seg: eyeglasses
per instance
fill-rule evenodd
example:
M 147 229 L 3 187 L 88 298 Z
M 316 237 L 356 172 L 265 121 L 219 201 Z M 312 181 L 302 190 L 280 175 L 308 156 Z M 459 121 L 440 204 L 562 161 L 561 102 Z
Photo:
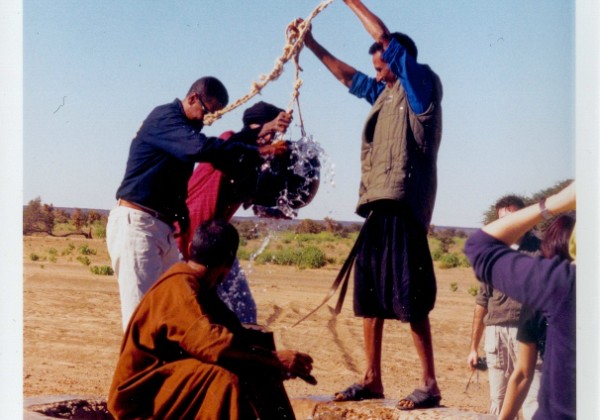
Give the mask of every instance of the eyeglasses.
M 208 114 L 212 113 L 210 111 L 205 104 L 201 98 L 202 97 L 198 94 L 197 96 L 201 106 L 202 110 L 204 114 Z

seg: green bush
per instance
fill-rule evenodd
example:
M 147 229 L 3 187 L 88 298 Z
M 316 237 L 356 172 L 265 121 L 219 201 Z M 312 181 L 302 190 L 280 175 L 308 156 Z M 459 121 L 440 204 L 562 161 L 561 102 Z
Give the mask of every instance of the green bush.
M 472 296 L 476 296 L 478 294 L 479 288 L 476 286 L 470 286 L 467 292 Z
M 458 290 L 458 286 L 457 282 L 452 282 L 450 285 L 450 289 L 452 292 L 456 292 Z
M 459 266 L 462 267 L 468 268 L 472 266 L 471 265 L 466 255 L 462 254 L 459 257 Z
M 311 245 L 300 250 L 299 263 L 299 268 L 321 268 L 327 264 L 327 259 L 325 253 L 320 249 Z
M 432 260 L 435 261 L 439 261 L 444 254 L 443 250 L 439 247 L 437 247 L 431 252 Z
M 84 265 L 89 266 L 91 263 L 91 261 L 87 256 L 81 255 L 77 257 L 77 260 Z
M 86 244 L 79 246 L 78 250 L 81 255 L 96 255 L 97 251 L 95 249 L 91 248 Z
M 101 220 L 97 220 L 92 224 L 91 228 L 93 231 L 93 235 L 92 233 L 93 238 L 101 239 L 105 239 L 106 237 L 106 223 L 102 222 Z
M 250 256 L 254 256 L 254 261 L 259 264 L 271 263 L 274 259 L 273 253 L 271 251 L 265 250 L 263 252 L 255 256 L 253 252 Z
M 260 264 L 269 263 L 280 265 L 286 265 L 290 266 L 294 265 L 300 268 L 321 268 L 327 264 L 327 258 L 324 252 L 315 246 L 305 246 L 307 247 L 291 248 L 284 248 L 273 251 L 267 250 L 258 255 L 255 261 Z
M 456 254 L 452 253 L 447 253 L 442 255 L 439 261 L 439 266 L 441 269 L 445 269 L 457 267 L 460 265 L 460 261 L 458 256 Z
M 66 249 L 64 249 L 61 253 L 61 255 L 65 256 L 66 255 L 70 255 L 75 248 L 75 246 L 71 243 L 69 243 Z
M 249 260 L 250 258 L 251 253 L 250 252 L 247 248 L 243 247 L 238 248 L 237 257 L 240 260 Z
M 340 240 L 340 235 L 331 232 L 323 231 L 316 233 L 301 233 L 291 232 L 284 232 L 280 235 L 281 241 L 285 244 L 289 244 L 295 242 L 304 244 L 305 243 L 317 243 L 319 244 L 325 242 L 335 242 Z
M 287 266 L 295 265 L 298 259 L 297 254 L 297 250 L 292 248 L 287 248 L 266 252 L 259 256 L 260 257 L 264 255 L 265 261 L 269 261 L 274 264 L 279 265 L 289 265 Z
M 34 253 L 31 253 L 30 256 L 29 255 L 31 261 L 36 261 L 40 260 L 40 256 Z
M 109 276 L 114 274 L 113 268 L 107 265 L 102 265 L 104 266 L 94 266 L 90 267 L 91 272 L 96 275 L 105 275 Z

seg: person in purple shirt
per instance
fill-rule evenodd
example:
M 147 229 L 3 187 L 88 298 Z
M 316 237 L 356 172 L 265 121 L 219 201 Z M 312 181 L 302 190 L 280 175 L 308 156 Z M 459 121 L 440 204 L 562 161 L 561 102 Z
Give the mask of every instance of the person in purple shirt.
M 356 245 L 354 272 L 354 314 L 363 318 L 366 364 L 366 370 L 362 380 L 335 394 L 335 401 L 347 401 L 384 398 L 381 367 L 383 328 L 386 319 L 410 323 L 413 342 L 420 360 L 421 382 L 413 392 L 398 402 L 397 409 L 406 410 L 438 406 L 441 398 L 435 372 L 429 313 L 433 309 L 436 296 L 436 281 L 427 238 L 437 190 L 437 155 L 441 139 L 442 117 L 441 107 L 442 87 L 438 76 L 427 66 L 417 62 L 417 49 L 411 38 L 401 33 L 390 33 L 384 23 L 359 0 L 343 0 L 375 41 L 370 50 L 376 77 L 369 77 L 335 57 L 316 41 L 310 31 L 305 38 L 305 44 L 337 79 L 355 96 L 368 102 L 372 107 L 366 121 L 361 144 L 361 180 L 357 213 L 366 218 Z
M 575 183 L 573 182 L 561 191 L 535 204 L 510 214 L 489 224 L 471 236 L 465 244 L 465 252 L 471 263 L 478 278 L 523 304 L 541 312 L 547 321 L 545 352 L 540 390 L 538 398 L 539 407 L 533 418 L 538 420 L 547 419 L 576 419 L 576 413 L 576 275 L 576 267 L 574 263 L 557 257 L 551 259 L 524 255 L 510 248 L 510 244 L 541 221 L 564 212 L 574 210 L 576 206 Z

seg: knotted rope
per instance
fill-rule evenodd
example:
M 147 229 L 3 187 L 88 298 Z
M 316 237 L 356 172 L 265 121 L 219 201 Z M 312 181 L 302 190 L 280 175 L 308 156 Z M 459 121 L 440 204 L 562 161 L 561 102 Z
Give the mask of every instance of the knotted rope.
M 311 21 L 334 0 L 323 0 L 304 21 L 296 19 L 289 24 L 286 29 L 286 44 L 283 49 L 282 55 L 275 61 L 274 69 L 267 75 L 260 75 L 259 80 L 252 83 L 250 92 L 226 107 L 214 113 L 208 114 L 203 119 L 205 125 L 210 125 L 227 113 L 247 102 L 262 90 L 268 83 L 279 78 L 283 71 L 284 65 L 292 58 L 296 68 L 295 77 L 295 81 L 292 94 L 292 98 L 288 107 L 288 113 L 291 109 L 294 101 L 298 102 L 299 90 L 302 85 L 302 81 L 299 77 L 299 74 L 302 70 L 299 65 L 299 55 L 304 45 L 304 39 L 310 27 Z M 301 115 L 299 115 L 301 127 L 302 121 Z

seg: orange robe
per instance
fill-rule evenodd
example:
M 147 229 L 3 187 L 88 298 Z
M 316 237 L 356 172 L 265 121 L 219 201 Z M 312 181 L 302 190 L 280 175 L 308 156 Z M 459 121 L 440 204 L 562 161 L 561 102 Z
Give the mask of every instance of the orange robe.
M 293 419 L 294 415 L 282 381 L 282 375 L 277 369 L 223 356 L 224 352 L 233 349 L 244 352 L 258 352 L 267 357 L 277 358 L 271 351 L 275 349 L 272 334 L 245 329 L 234 314 L 218 298 L 214 291 L 203 290 L 197 281 L 195 274 L 185 263 L 177 263 L 166 272 L 145 295 L 133 315 L 126 331 L 108 399 L 108 409 L 117 419 L 161 418 L 182 419 Z

